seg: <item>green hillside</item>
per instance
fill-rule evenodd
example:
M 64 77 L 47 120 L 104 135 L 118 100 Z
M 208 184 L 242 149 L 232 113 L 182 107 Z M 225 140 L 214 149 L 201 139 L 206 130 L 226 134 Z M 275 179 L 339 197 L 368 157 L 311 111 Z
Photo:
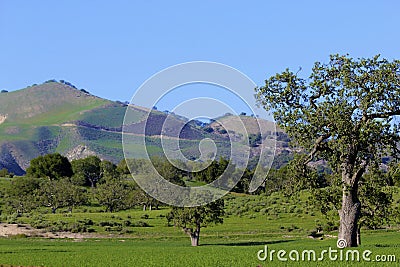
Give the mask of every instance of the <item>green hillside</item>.
M 33 86 L 17 91 L 0 94 L 0 146 L 1 150 L 0 161 L 0 168 L 5 167 L 18 174 L 22 173 L 24 169 L 28 166 L 30 159 L 39 155 L 55 151 L 61 151 L 65 153 L 71 148 L 71 145 L 84 144 L 85 138 L 80 135 L 75 123 L 85 116 L 86 112 L 96 109 L 106 108 L 111 105 L 114 105 L 113 102 L 94 96 L 65 84 L 54 82 L 50 82 Z
M 78 90 L 73 85 L 54 81 L 50 81 L 13 92 L 0 93 L 0 169 L 5 168 L 16 174 L 23 174 L 31 159 L 44 154 L 56 152 L 66 155 L 70 159 L 80 158 L 93 154 L 116 163 L 123 159 L 122 142 L 122 131 L 125 113 L 128 105 L 118 102 L 111 101 L 94 96 L 84 90 Z M 137 106 L 129 105 L 129 120 L 123 128 L 131 133 L 129 145 L 130 157 L 140 158 L 146 153 L 153 155 L 163 155 L 160 135 L 166 136 L 166 144 L 179 137 L 179 144 L 183 154 L 188 158 L 196 158 L 200 156 L 199 143 L 203 138 L 209 138 L 215 141 L 218 152 L 217 156 L 230 157 L 230 143 L 229 136 L 223 131 L 223 127 L 215 122 L 205 126 L 195 122 L 190 122 L 185 118 L 174 114 L 170 114 Z M 254 136 L 258 134 L 257 119 L 249 117 L 240 118 L 245 122 L 247 131 Z M 231 116 L 226 116 L 217 119 L 233 128 L 237 127 Z M 261 120 L 262 132 L 271 131 L 275 128 L 273 123 Z M 245 140 L 239 135 L 233 140 L 236 146 L 245 146 Z M 146 147 L 142 146 L 143 128 L 146 135 Z M 257 147 L 253 147 L 253 154 L 257 154 Z M 163 128 L 165 122 L 168 117 L 168 125 Z
M 23 124 L 31 126 L 39 126 L 55 124 L 59 124 L 78 119 L 85 111 L 111 103 L 110 101 L 102 99 L 92 95 L 85 93 L 70 86 L 63 84 L 54 82 L 50 82 L 39 85 L 33 86 L 17 91 L 0 94 L 0 114 L 6 119 L 2 124 L 3 127 Z

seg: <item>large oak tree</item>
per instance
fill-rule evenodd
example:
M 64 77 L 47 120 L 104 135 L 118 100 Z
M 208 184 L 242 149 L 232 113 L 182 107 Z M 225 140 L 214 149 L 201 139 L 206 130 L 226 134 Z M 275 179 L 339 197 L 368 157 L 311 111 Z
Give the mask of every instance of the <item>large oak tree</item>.
M 379 164 L 383 155 L 398 156 L 399 126 L 399 119 L 395 116 L 400 115 L 400 60 L 389 61 L 380 57 L 353 59 L 348 56 L 332 55 L 328 63 L 316 62 L 309 77 L 304 79 L 287 69 L 283 72 L 275 75 L 265 81 L 265 85 L 256 89 L 256 96 L 259 102 L 265 109 L 273 111 L 274 117 L 278 125 L 286 131 L 296 144 L 309 153 L 302 157 L 301 165 L 306 169 L 306 165 L 312 160 L 325 159 L 335 173 L 341 175 L 342 189 L 342 204 L 339 213 L 340 218 L 339 239 L 344 239 L 349 247 L 357 246 L 359 242 L 359 222 L 361 206 L 358 196 L 359 182 L 370 166 Z

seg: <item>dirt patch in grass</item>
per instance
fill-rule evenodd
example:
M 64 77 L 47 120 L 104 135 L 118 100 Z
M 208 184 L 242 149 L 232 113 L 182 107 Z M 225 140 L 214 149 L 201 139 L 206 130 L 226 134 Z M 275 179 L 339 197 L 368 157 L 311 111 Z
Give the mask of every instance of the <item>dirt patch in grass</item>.
M 31 237 L 54 238 L 70 238 L 74 239 L 93 238 L 109 238 L 115 236 L 109 235 L 102 235 L 91 233 L 82 233 L 60 232 L 50 232 L 43 229 L 36 229 L 27 224 L 12 224 L 0 223 L 0 237 Z
M 5 115 L 0 114 L 0 124 L 1 124 L 6 120 L 7 116 Z

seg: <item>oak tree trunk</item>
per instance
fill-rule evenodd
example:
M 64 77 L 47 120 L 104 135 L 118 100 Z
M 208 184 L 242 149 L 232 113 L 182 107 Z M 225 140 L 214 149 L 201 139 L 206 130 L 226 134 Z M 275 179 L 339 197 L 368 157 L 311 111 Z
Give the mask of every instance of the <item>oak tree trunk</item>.
M 358 222 L 360 215 L 361 204 L 357 197 L 357 186 L 353 186 L 353 187 L 349 189 L 345 186 L 343 190 L 342 208 L 343 209 L 339 210 L 340 222 L 338 240 L 346 240 L 346 247 L 358 247 L 360 238 L 359 235 L 360 233 L 358 227 Z
M 195 228 L 183 228 L 183 231 L 187 234 L 188 234 L 191 240 L 191 245 L 193 246 L 197 246 L 199 245 L 200 227 L 200 223 L 197 223 Z
M 196 229 L 194 232 L 190 233 L 191 243 L 192 246 L 198 246 L 199 244 L 199 239 L 200 229 Z

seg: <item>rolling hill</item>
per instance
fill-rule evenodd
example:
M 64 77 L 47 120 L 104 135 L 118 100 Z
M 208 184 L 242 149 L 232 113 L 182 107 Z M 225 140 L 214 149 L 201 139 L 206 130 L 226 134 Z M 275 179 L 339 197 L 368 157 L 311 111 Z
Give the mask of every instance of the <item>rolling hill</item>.
M 54 81 L 50 81 L 42 84 L 33 86 L 13 92 L 4 92 L 0 94 L 0 169 L 5 168 L 18 175 L 23 174 L 28 166 L 31 159 L 43 154 L 58 152 L 65 155 L 72 160 L 94 154 L 102 158 L 117 163 L 123 158 L 121 128 L 128 129 L 131 134 L 129 148 L 131 152 L 129 156 L 140 158 L 147 152 L 152 155 L 162 155 L 161 135 L 165 136 L 164 143 L 179 136 L 179 146 L 186 157 L 194 159 L 200 156 L 198 148 L 200 140 L 207 138 L 214 140 L 218 152 L 217 156 L 229 157 L 230 149 L 230 142 L 228 134 L 220 124 L 228 125 L 232 129 L 236 129 L 234 117 L 229 115 L 221 117 L 206 126 L 197 122 L 189 121 L 183 117 L 137 106 L 129 105 L 130 111 L 130 120 L 128 125 L 123 125 L 123 120 L 128 105 L 120 102 L 114 102 L 94 96 L 84 90 L 78 90 L 72 85 Z M 256 137 L 259 132 L 256 118 L 241 116 L 248 132 Z M 275 126 L 272 122 L 261 121 L 263 134 L 271 134 Z M 246 142 L 240 134 L 233 133 L 233 142 L 239 146 L 244 146 Z M 259 142 L 251 147 L 252 156 L 256 156 L 263 142 Z M 146 134 L 146 148 L 141 143 L 144 127 Z M 277 146 L 284 149 L 287 145 L 286 140 L 281 140 Z M 168 116 L 168 126 L 163 129 L 163 125 Z M 278 130 L 278 137 L 282 132 Z

